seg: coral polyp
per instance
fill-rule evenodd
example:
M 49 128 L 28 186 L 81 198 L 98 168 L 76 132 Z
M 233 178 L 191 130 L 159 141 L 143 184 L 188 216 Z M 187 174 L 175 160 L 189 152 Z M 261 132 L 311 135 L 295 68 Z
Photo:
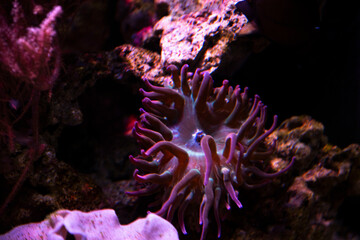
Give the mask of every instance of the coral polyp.
M 293 161 L 280 171 L 270 173 L 265 171 L 267 160 L 273 152 L 276 144 L 274 139 L 271 143 L 266 139 L 274 130 L 276 126 L 277 116 L 273 117 L 273 123 L 269 129 L 265 130 L 266 108 L 257 95 L 251 100 L 248 96 L 248 87 L 241 91 L 239 86 L 231 87 L 228 80 L 224 80 L 221 87 L 213 88 L 213 80 L 208 72 L 201 72 L 198 68 L 193 74 L 188 72 L 189 65 L 184 65 L 179 73 L 177 66 L 172 65 L 167 68 L 172 74 L 172 87 L 155 86 L 145 79 L 146 90 L 140 89 L 144 97 L 140 120 L 134 124 L 133 134 L 144 148 L 137 157 L 130 156 L 130 160 L 137 168 L 134 173 L 134 177 L 139 183 L 144 183 L 145 187 L 129 194 L 141 196 L 153 194 L 160 191 L 164 192 L 162 207 L 155 213 L 166 217 L 170 222 L 177 209 L 178 219 L 181 230 L 185 234 L 184 214 L 190 202 L 199 204 L 199 223 L 202 227 L 201 239 L 205 238 L 209 223 L 209 212 L 213 209 L 218 228 L 218 237 L 220 237 L 220 217 L 219 210 L 222 203 L 230 209 L 230 198 L 240 209 L 242 206 L 236 188 L 242 186 L 250 188 L 263 185 L 289 169 Z

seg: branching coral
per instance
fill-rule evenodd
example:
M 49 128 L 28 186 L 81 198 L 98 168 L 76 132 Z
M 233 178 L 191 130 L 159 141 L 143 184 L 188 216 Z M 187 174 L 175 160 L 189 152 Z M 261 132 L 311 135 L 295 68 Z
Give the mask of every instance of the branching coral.
M 221 87 L 213 88 L 213 80 L 208 72 L 201 72 L 198 68 L 194 74 L 188 73 L 188 65 L 184 65 L 179 75 L 177 67 L 172 65 L 167 68 L 172 72 L 173 88 L 154 86 L 148 80 L 144 80 L 148 91 L 139 89 L 144 96 L 142 113 L 133 130 L 134 135 L 144 148 L 138 157 L 129 156 L 132 163 L 141 170 L 135 170 L 134 177 L 138 182 L 148 184 L 145 188 L 128 193 L 134 195 L 147 195 L 159 192 L 164 185 L 165 191 L 164 200 L 160 209 L 155 213 L 164 216 L 171 222 L 176 209 L 181 230 L 185 235 L 184 214 L 190 202 L 200 202 L 199 215 L 199 222 L 202 226 L 201 240 L 205 238 L 209 226 L 208 215 L 212 208 L 218 227 L 218 237 L 220 237 L 220 219 L 219 208 L 223 203 L 229 210 L 230 206 L 229 198 L 233 200 L 240 209 L 242 206 L 235 188 L 242 186 L 250 188 L 263 185 L 289 169 L 292 164 L 293 160 L 282 170 L 272 173 L 265 171 L 266 161 L 275 149 L 275 140 L 268 145 L 265 140 L 275 129 L 277 116 L 274 116 L 272 127 L 265 129 L 266 107 L 256 94 L 253 100 L 248 97 L 248 87 L 241 91 L 239 86 L 231 87 L 228 80 L 224 80 Z
M 39 27 L 26 27 L 26 22 L 24 14 L 18 1 L 14 1 L 12 10 L 13 24 L 7 24 L 3 16 L 0 16 L 0 61 L 5 69 L 9 71 L 11 75 L 17 78 L 21 81 L 32 86 L 36 89 L 43 91 L 51 89 L 58 75 L 60 67 L 60 52 L 57 45 L 56 38 L 55 24 L 57 19 L 62 13 L 62 7 L 56 6 L 50 11 L 42 22 Z
M 9 152 L 13 152 L 16 139 L 15 126 L 27 113 L 31 107 L 31 125 L 32 137 L 28 140 L 22 142 L 28 145 L 28 149 L 27 153 L 29 160 L 18 181 L 0 209 L 0 214 L 2 214 L 7 205 L 20 187 L 26 176 L 28 169 L 41 152 L 42 147 L 39 142 L 39 109 L 41 93 L 45 91 L 51 91 L 55 81 L 58 76 L 60 67 L 60 52 L 57 44 L 55 26 L 56 20 L 62 13 L 62 7 L 56 6 L 50 11 L 42 22 L 39 27 L 27 27 L 26 20 L 19 2 L 15 0 L 12 8 L 13 23 L 9 25 L 1 14 L 0 17 L 0 70 L 5 70 L 0 73 L 0 143 L 8 146 Z M 28 132 L 25 136 L 26 139 Z
M 51 91 L 55 81 L 59 74 L 60 64 L 60 52 L 57 43 L 55 27 L 56 19 L 62 14 L 62 8 L 56 5 L 48 14 L 39 27 L 27 27 L 25 17 L 21 7 L 18 1 L 14 1 L 12 10 L 13 24 L 8 24 L 3 16 L 0 15 L 0 69 L 5 71 L 0 75 L 0 141 L 7 142 L 11 152 L 14 147 L 14 136 L 13 127 L 24 115 L 32 106 L 33 118 L 34 138 L 37 138 L 37 116 L 40 95 L 42 91 Z

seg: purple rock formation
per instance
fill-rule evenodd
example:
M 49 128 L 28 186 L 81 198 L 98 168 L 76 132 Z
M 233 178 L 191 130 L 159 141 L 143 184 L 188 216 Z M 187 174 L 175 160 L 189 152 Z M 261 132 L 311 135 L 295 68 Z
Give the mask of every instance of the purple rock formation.
M 85 239 L 90 240 L 165 240 L 169 239 L 174 240 L 178 239 L 178 235 L 176 229 L 168 222 L 162 218 L 154 214 L 148 214 L 146 218 L 139 219 L 127 225 L 121 225 L 119 222 L 114 210 L 110 209 L 91 211 L 87 213 L 75 210 L 59 210 L 51 214 L 48 218 L 41 222 L 37 223 L 32 223 L 19 226 L 4 235 L 0 235 L 1 240 L 41 239 L 58 240 L 66 240 L 68 235 L 72 235 L 77 240 Z

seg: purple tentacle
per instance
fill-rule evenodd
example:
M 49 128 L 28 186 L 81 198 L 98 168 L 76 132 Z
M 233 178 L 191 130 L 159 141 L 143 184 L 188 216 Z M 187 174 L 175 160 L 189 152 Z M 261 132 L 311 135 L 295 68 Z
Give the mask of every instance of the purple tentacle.
M 193 199 L 194 195 L 194 191 L 191 191 L 187 196 L 183 202 L 180 206 L 178 212 L 178 220 L 180 227 L 181 230 L 184 235 L 186 235 L 187 234 L 184 222 L 184 214 L 187 208 L 187 207 L 192 199 Z
M 167 96 L 168 95 L 162 94 L 164 93 L 156 92 L 152 91 L 148 92 L 141 88 L 140 87 L 139 92 L 145 97 L 147 97 L 153 100 L 165 100 Z
M 161 174 L 152 173 L 141 176 L 142 175 L 135 174 L 134 179 L 139 182 L 142 183 L 148 183 L 165 184 L 170 182 L 173 176 L 173 175 L 170 171 L 166 171 Z
M 275 151 L 276 147 L 276 140 L 274 139 L 271 144 L 267 150 L 263 152 L 259 152 L 255 151 L 252 153 L 251 158 L 253 160 L 257 160 L 266 158 L 270 156 Z
M 204 240 L 207 233 L 208 227 L 208 215 L 211 208 L 213 204 L 214 200 L 213 184 L 213 180 L 214 179 L 210 178 L 208 183 L 205 187 L 205 194 L 203 200 L 204 204 L 202 204 L 203 208 L 201 212 L 200 218 L 201 220 L 200 221 L 202 224 L 202 232 L 200 240 Z
M 237 134 L 239 140 L 243 138 L 246 132 L 249 128 L 253 122 L 262 105 L 261 101 L 258 101 L 254 100 L 253 109 L 254 107 L 256 101 L 257 103 L 255 109 L 256 110 L 253 110 L 251 116 L 250 114 L 246 121 L 242 124 Z
M 206 186 L 210 177 L 211 172 L 212 170 L 213 162 L 218 163 L 219 163 L 219 157 L 217 154 L 216 144 L 214 139 L 209 135 L 205 135 L 201 140 L 200 144 L 205 156 L 205 166 L 204 185 Z
M 177 109 L 172 108 L 165 105 L 161 102 L 156 100 L 151 100 L 148 98 L 144 98 L 142 101 L 144 108 L 148 110 L 150 112 L 152 112 L 160 116 L 166 117 L 170 122 L 175 122 L 177 118 L 179 115 Z
M 220 187 L 216 187 L 214 191 L 215 196 L 214 199 L 214 214 L 218 229 L 218 238 L 220 238 L 221 234 L 221 225 L 219 213 L 219 205 L 221 197 L 221 189 Z
M 275 130 L 277 120 L 277 116 L 275 114 L 273 121 L 273 123 L 269 130 L 268 130 L 255 140 L 249 147 L 244 155 L 245 160 L 246 159 L 249 159 L 253 152 L 260 142 L 261 142 Z
M 165 141 L 161 141 L 155 144 L 144 153 L 145 156 L 148 156 L 156 154 L 160 151 L 164 151 L 171 152 L 178 160 L 178 165 L 176 169 L 177 173 L 179 174 L 185 171 L 186 167 L 188 164 L 189 160 L 189 156 L 186 151 L 174 144 L 170 142 Z
M 131 155 L 130 154 L 129 158 L 132 164 L 139 168 L 144 169 L 142 170 L 153 172 L 157 171 L 159 166 L 157 162 L 155 161 L 149 161 L 142 159 L 138 158 L 140 157 L 135 157 L 135 158 Z
M 202 74 L 200 73 L 200 69 L 196 69 L 196 70 L 193 77 L 191 82 L 192 86 L 191 90 L 192 92 L 192 96 L 194 100 L 196 100 L 198 95 L 199 90 L 201 85 L 201 80 Z
M 138 122 L 135 122 L 134 128 L 136 132 L 146 136 L 150 138 L 154 141 L 157 142 L 165 140 L 164 138 L 159 132 L 145 128 L 140 127 Z
M 173 218 L 173 216 L 175 212 L 183 201 L 185 197 L 185 192 L 187 188 L 188 187 L 184 187 L 177 195 L 173 204 L 170 205 L 168 210 L 167 213 L 166 219 L 171 222 Z
M 209 73 L 207 72 L 205 72 L 200 87 L 198 94 L 198 95 L 194 104 L 195 108 L 197 113 L 202 114 L 208 111 L 207 100 L 209 92 L 210 86 L 212 85 L 212 81 L 213 81 Z
M 190 88 L 187 81 L 187 75 L 189 66 L 186 64 L 185 63 L 181 69 L 181 85 L 182 93 L 186 96 L 190 96 L 191 92 Z
M 141 123 L 146 123 L 154 129 L 154 130 L 159 132 L 160 133 L 161 133 L 165 140 L 170 141 L 171 141 L 173 137 L 171 129 L 166 126 L 162 121 L 148 113 L 143 113 L 140 118 L 141 118 Z
M 225 142 L 225 146 L 223 151 L 223 155 L 226 159 L 226 163 L 229 164 L 230 164 L 231 160 L 234 159 L 236 151 L 237 141 L 237 136 L 235 133 L 231 133 L 227 135 Z
M 234 101 L 233 99 L 234 104 L 231 110 L 231 112 L 229 116 L 227 117 L 226 122 L 227 125 L 234 125 L 239 119 L 239 117 L 238 116 L 244 106 L 241 100 L 241 96 L 240 89 L 237 85 L 236 87 L 233 95 Z
M 286 167 L 279 171 L 274 173 L 267 173 L 262 171 L 256 167 L 254 166 L 244 167 L 243 170 L 244 173 L 248 173 L 250 172 L 260 177 L 265 178 L 274 178 L 282 174 L 287 171 L 288 171 L 295 161 L 295 157 L 293 157 L 291 161 Z
M 236 193 L 232 185 L 230 178 L 230 170 L 227 168 L 223 167 L 221 171 L 223 175 L 223 179 L 224 185 L 231 198 L 236 204 L 239 208 L 242 208 L 242 205 L 238 198 Z
M 213 106 L 213 110 L 216 111 L 222 108 L 226 103 L 226 97 L 228 93 L 229 86 L 229 82 L 228 80 L 224 80 L 222 84 L 222 86 L 217 94 L 217 95 L 212 105 Z
M 166 202 L 162 205 L 161 209 L 156 212 L 157 215 L 161 216 L 165 214 L 169 208 L 171 204 L 175 201 L 177 195 L 181 189 L 190 184 L 190 182 L 197 178 L 201 176 L 201 173 L 196 169 L 191 169 L 172 189 L 171 193 L 169 197 Z
M 150 138 L 141 134 L 138 133 L 135 129 L 134 127 L 132 132 L 133 134 L 133 135 L 138 141 L 138 142 L 146 148 L 148 148 L 155 144 L 155 141 L 154 141 Z
M 154 184 L 150 186 L 145 188 L 140 189 L 136 191 L 126 191 L 125 193 L 130 196 L 148 196 L 153 194 L 159 191 L 162 185 Z
M 174 108 L 179 111 L 183 110 L 184 103 L 184 99 L 183 98 L 176 90 L 164 87 L 160 87 L 152 85 L 149 81 L 145 79 L 145 81 L 144 81 L 146 85 L 152 92 L 146 92 L 143 90 L 139 92 L 143 93 L 144 97 L 148 97 L 149 94 L 149 98 L 153 98 L 157 100 L 161 100 L 165 105 L 170 105 L 170 103 L 174 102 Z
M 172 75 L 172 79 L 174 86 L 172 86 L 176 89 L 179 89 L 180 87 L 180 83 L 181 85 L 180 81 L 178 69 L 175 65 L 170 65 L 167 67 L 167 71 L 170 71 Z

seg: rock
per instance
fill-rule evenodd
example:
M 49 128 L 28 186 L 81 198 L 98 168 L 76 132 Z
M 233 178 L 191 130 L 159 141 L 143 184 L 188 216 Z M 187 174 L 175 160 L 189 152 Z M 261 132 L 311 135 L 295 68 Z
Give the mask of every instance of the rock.
M 324 126 L 320 123 L 308 116 L 295 116 L 285 121 L 279 126 L 278 130 L 273 133 L 273 137 L 277 137 L 277 151 L 279 156 L 284 158 L 288 158 L 291 156 L 296 156 L 296 163 L 294 167 L 297 171 L 302 171 L 309 168 L 312 165 L 315 158 L 319 151 L 324 147 L 327 142 L 327 138 L 324 134 Z
M 229 216 L 229 222 L 235 221 L 236 228 L 229 239 L 336 239 L 359 239 L 358 226 L 351 220 L 351 216 L 355 216 L 359 213 L 358 200 L 360 196 L 359 191 L 360 176 L 359 172 L 360 154 L 360 145 L 353 144 L 343 149 L 328 144 L 327 139 L 323 132 L 324 128 L 322 124 L 308 116 L 295 116 L 284 121 L 270 138 L 278 137 L 277 151 L 271 165 L 275 171 L 288 159 L 295 155 L 297 161 L 287 173 L 265 188 L 259 188 L 257 192 L 239 191 L 239 196 L 242 196 L 243 209 L 239 211 L 233 210 L 236 217 Z
M 207 1 L 196 3 L 191 3 L 191 1 L 157 1 L 157 4 L 167 4 L 171 10 L 170 14 L 160 19 L 155 25 L 152 31 L 152 35 L 144 41 L 152 43 L 148 50 L 127 44 L 117 47 L 114 52 L 122 59 L 109 59 L 111 65 L 117 61 L 128 63 L 126 70 L 141 78 L 146 78 L 159 84 L 164 85 L 168 84 L 170 80 L 170 75 L 165 70 L 168 65 L 173 64 L 180 66 L 186 63 L 190 65 L 191 72 L 197 68 L 208 71 L 211 73 L 229 76 L 235 72 L 244 62 L 251 53 L 260 51 L 268 45 L 268 41 L 264 38 L 259 36 L 251 35 L 256 29 L 249 30 L 247 18 L 242 14 L 236 11 L 235 6 L 236 0 L 231 0 L 227 1 Z M 157 41 L 159 46 L 153 46 Z
M 154 32 L 160 32 L 161 40 L 160 39 L 161 53 L 161 63 L 164 67 L 170 64 L 180 65 L 187 62 L 190 66 L 195 66 L 212 73 L 220 66 L 225 68 L 225 64 L 241 64 L 255 48 L 257 42 L 262 42 L 264 39 L 255 39 L 247 38 L 244 32 L 248 22 L 245 16 L 235 12 L 235 5 L 236 1 L 216 1 L 214 2 L 207 1 L 201 4 L 190 12 L 187 12 L 180 16 L 176 16 L 177 9 L 182 8 L 174 6 L 173 14 L 162 18 L 154 27 Z M 237 69 L 227 66 L 227 70 L 234 71 Z
M 23 186 L 3 213 L 0 218 L 0 232 L 8 231 L 10 227 L 32 221 L 38 221 L 43 218 L 48 214 L 60 208 L 75 208 L 83 211 L 87 211 L 107 205 L 106 200 L 99 186 L 95 184 L 91 178 L 80 173 L 67 164 L 58 160 L 55 156 L 55 151 L 48 146 L 42 155 L 29 170 L 27 178 Z M 1 183 L 3 196 L 7 196 L 10 187 L 12 187 L 19 177 L 28 160 L 26 151 L 13 159 L 13 167 L 16 169 L 3 174 Z
M 115 54 L 121 58 L 126 65 L 122 71 L 129 71 L 133 73 L 136 77 L 141 78 L 146 78 L 152 81 L 159 78 L 161 79 L 162 73 L 160 66 L 160 55 L 155 52 L 152 52 L 148 50 L 130 45 L 126 44 L 118 47 L 114 50 Z

